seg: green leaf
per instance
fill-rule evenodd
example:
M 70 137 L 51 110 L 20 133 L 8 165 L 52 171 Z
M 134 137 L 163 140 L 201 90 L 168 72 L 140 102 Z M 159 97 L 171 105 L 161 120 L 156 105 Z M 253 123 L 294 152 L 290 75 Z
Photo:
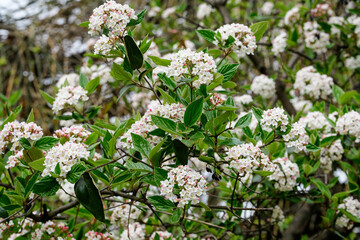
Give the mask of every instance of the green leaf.
M 327 186 L 321 181 L 312 177 L 311 176 L 310 180 L 321 192 L 323 196 L 325 196 L 330 199 L 331 199 L 331 193 Z
M 0 130 L 2 130 L 7 123 L 12 122 L 14 121 L 19 114 L 22 108 L 22 107 L 20 104 L 2 123 L 0 126 Z
M 249 126 L 251 122 L 252 118 L 252 112 L 249 112 L 238 120 L 235 125 L 234 128 L 243 128 Z
M 335 85 L 333 85 L 332 90 L 334 96 L 338 103 L 340 103 L 340 98 L 344 93 L 344 92 L 339 86 Z
M 77 26 L 84 27 L 88 28 L 90 23 L 89 21 L 86 21 L 81 23 Z
M 134 162 L 129 160 L 127 161 L 126 162 L 126 167 L 129 169 L 137 171 L 146 172 L 152 172 L 153 169 L 142 162 L 138 161 L 140 162 Z
M 41 138 L 35 142 L 34 147 L 38 149 L 45 150 L 51 149 L 53 147 L 60 141 L 60 139 L 52 137 L 46 136 Z
M 41 90 L 40 91 L 40 92 L 43 97 L 48 103 L 52 105 L 55 100 L 54 98 L 49 95 L 45 92 Z
M 105 217 L 103 205 L 100 193 L 95 184 L 92 178 L 89 173 L 85 172 L 75 184 L 74 189 L 77 199 L 89 212 L 93 214 L 95 218 L 103 222 L 105 221 Z
M 75 183 L 78 181 L 82 174 L 86 171 L 86 167 L 81 163 L 76 163 L 76 164 L 72 166 L 69 172 L 67 173 L 66 178 L 69 182 L 74 184 Z
M 138 15 L 137 13 L 137 19 L 135 20 L 136 19 L 131 19 L 129 23 L 128 22 L 127 27 L 134 26 L 140 24 L 143 20 L 145 16 L 145 14 L 147 10 L 148 9 L 146 9 L 142 10 Z
M 178 139 L 174 139 L 176 140 L 173 140 L 175 154 L 176 158 L 182 166 L 183 165 L 187 165 L 188 163 L 189 152 L 189 148 L 179 140 Z
M 260 109 L 255 107 L 252 107 L 252 111 L 254 115 L 259 122 L 261 122 L 263 112 L 264 111 Z
M 127 83 L 125 82 L 131 81 L 132 77 L 132 75 L 128 72 L 120 65 L 116 63 L 113 63 L 110 74 L 116 80 L 121 81 Z
M 31 112 L 30 112 L 26 121 L 26 123 L 34 122 L 34 116 L 33 109 L 31 109 Z
M 143 138 L 142 136 L 132 133 L 131 134 L 132 140 L 134 147 L 135 150 L 141 153 L 148 158 L 151 151 L 151 146 L 148 141 Z
M 84 89 L 89 93 L 87 94 L 90 94 L 95 91 L 98 86 L 100 82 L 100 78 L 98 77 L 97 77 L 93 79 L 87 83 Z
M 268 176 L 273 174 L 273 172 L 269 171 L 264 171 L 260 170 L 258 171 L 254 171 L 254 173 L 264 177 Z
M 7 211 L 2 207 L 0 205 L 0 218 L 7 218 L 9 216 Z
M 39 180 L 41 181 L 36 182 L 33 187 L 32 192 L 41 196 L 45 197 L 54 195 L 58 190 L 59 190 L 60 186 L 56 178 L 50 176 L 46 176 L 43 178 Z
M 218 72 L 222 74 L 224 77 L 223 81 L 224 83 L 230 80 L 235 74 L 238 68 L 239 64 L 225 64 L 221 66 L 219 70 L 218 68 Z
M 256 41 L 259 41 L 262 37 L 267 29 L 269 24 L 268 21 L 261 21 L 263 22 L 259 22 L 251 25 L 250 28 L 256 38 Z
M 148 197 L 148 199 L 154 206 L 157 210 L 162 211 L 172 211 L 175 206 L 174 203 L 169 200 L 166 200 L 164 197 L 160 196 L 150 196 L 152 197 Z
M 356 91 L 349 91 L 340 96 L 339 101 L 339 103 L 343 105 L 344 104 L 348 103 L 357 93 Z
M 171 60 L 166 59 L 162 59 L 158 57 L 154 56 L 148 56 L 156 65 L 161 66 L 167 67 L 171 64 Z
M 28 163 L 29 166 L 34 169 L 38 171 L 42 172 L 45 168 L 44 164 L 45 158 L 41 158 L 41 159 L 36 160 Z
M 306 145 L 306 149 L 309 151 L 317 151 L 321 149 L 317 146 L 311 143 L 309 143 Z
M 196 31 L 202 38 L 211 43 L 215 41 L 215 32 L 211 30 L 206 29 L 202 29 L 200 30 L 196 30 Z
M 82 88 L 86 89 L 85 88 L 89 81 L 87 77 L 85 75 L 81 73 L 79 79 L 79 84 Z
M 360 223 L 360 218 L 357 217 L 350 213 L 344 209 L 339 209 L 344 215 L 352 221 L 358 223 Z
M 167 179 L 168 177 L 168 171 L 165 170 L 160 168 L 155 168 L 154 171 L 154 181 L 156 185 L 156 186 L 160 187 L 161 183 L 161 181 L 163 181 Z
M 29 150 L 31 149 L 31 143 L 25 138 L 21 138 L 20 137 L 19 142 L 24 149 Z
M 120 89 L 119 95 L 116 102 L 118 103 L 121 97 L 130 89 L 134 87 L 136 87 L 136 85 L 134 84 L 130 84 L 126 85 Z
M 162 97 L 165 102 L 170 104 L 175 103 L 177 102 L 167 93 L 162 89 L 158 87 L 157 89 L 161 94 Z
M 25 188 L 25 198 L 27 198 L 29 194 L 32 190 L 35 183 L 40 174 L 40 173 L 38 170 L 29 180 L 27 183 L 26 187 Z
M 133 70 L 141 68 L 143 64 L 143 56 L 140 50 L 135 42 L 133 38 L 128 35 L 127 34 L 124 38 L 125 46 L 127 54 L 128 60 L 129 58 L 130 65 Z
M 26 162 L 29 163 L 42 158 L 44 157 L 43 152 L 43 151 L 39 149 L 35 149 L 37 148 L 34 148 L 34 147 L 29 150 L 24 149 L 23 152 L 24 157 Z
M 184 116 L 184 122 L 185 126 L 190 127 L 196 123 L 199 119 L 202 113 L 203 107 L 203 98 L 201 98 L 199 99 L 194 101 L 190 104 L 187 107 Z
M 163 130 L 170 133 L 177 135 L 181 135 L 180 134 L 176 132 L 176 123 L 173 121 L 169 119 L 165 118 L 159 116 L 151 115 L 152 122 L 158 127 Z
M 170 223 L 174 224 L 178 223 L 181 217 L 181 215 L 184 210 L 185 209 L 177 208 L 173 213 L 170 218 Z

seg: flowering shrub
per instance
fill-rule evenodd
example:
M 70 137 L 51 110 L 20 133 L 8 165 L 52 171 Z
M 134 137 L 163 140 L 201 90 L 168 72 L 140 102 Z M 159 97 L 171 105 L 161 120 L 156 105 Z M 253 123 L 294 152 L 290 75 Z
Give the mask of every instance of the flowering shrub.
M 14 108 L 13 99 L 2 96 L 4 117 L 0 126 L 0 239 L 155 239 L 299 239 L 355 239 L 359 238 L 360 216 L 359 190 L 360 138 L 360 96 L 359 92 L 360 61 L 360 4 L 354 2 L 345 6 L 328 1 L 230 1 L 195 1 L 198 5 L 183 4 L 162 8 L 161 1 L 148 1 L 144 11 L 109 0 L 93 10 L 88 22 L 81 23 L 95 39 L 89 40 L 89 51 L 71 74 L 65 74 L 52 86 L 39 92 L 47 103 L 48 112 L 54 114 L 52 122 L 37 114 L 35 105 L 30 113 L 21 112 L 21 106 Z

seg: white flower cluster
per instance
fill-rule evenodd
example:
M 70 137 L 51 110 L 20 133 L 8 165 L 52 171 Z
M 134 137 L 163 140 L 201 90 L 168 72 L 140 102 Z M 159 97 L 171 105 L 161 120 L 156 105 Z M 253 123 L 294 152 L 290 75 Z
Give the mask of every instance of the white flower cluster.
M 300 96 L 308 96 L 311 98 L 317 99 L 321 98 L 323 99 L 327 99 L 329 95 L 333 95 L 332 94 L 333 79 L 327 75 L 318 73 L 313 66 L 309 66 L 301 69 L 296 73 L 296 77 L 294 85 L 294 89 L 299 92 Z
M 325 148 L 321 148 L 321 153 L 320 158 L 321 168 L 325 171 L 323 172 L 328 173 L 332 171 L 332 162 L 341 160 L 344 150 L 340 139 L 334 141 L 330 146 Z M 321 137 L 323 138 L 335 135 L 336 134 L 328 134 Z
M 133 222 L 135 223 L 129 224 L 129 229 L 125 229 L 122 233 L 120 237 L 121 240 L 145 240 L 145 227 L 139 223 L 137 222 Z
M 72 73 L 68 74 L 62 75 L 56 84 L 57 87 L 59 88 L 63 87 L 67 82 L 68 86 L 72 86 L 74 87 L 79 85 L 79 75 L 75 73 Z
M 224 160 L 230 162 L 230 167 L 236 169 L 239 173 L 241 178 L 246 180 L 251 179 L 252 172 L 258 170 L 273 171 L 275 167 L 271 162 L 268 157 L 268 156 L 261 152 L 261 149 L 255 146 L 251 143 L 244 144 L 232 147 L 227 151 L 227 155 Z
M 102 233 L 96 232 L 92 230 L 89 231 L 85 234 L 86 240 L 111 240 L 110 235 L 107 233 Z
M 271 218 L 270 222 L 274 224 L 274 223 L 278 223 L 281 224 L 285 219 L 284 214 L 281 208 L 277 205 L 273 209 Z
M 265 2 L 261 8 L 261 10 L 262 14 L 266 15 L 270 15 L 273 9 L 274 5 L 274 3 L 269 1 L 268 1 L 266 2 Z
M 360 202 L 356 199 L 355 199 L 351 196 L 346 198 L 343 201 L 343 203 L 339 204 L 338 209 L 344 209 L 348 212 L 355 216 L 355 217 L 360 218 Z M 341 228 L 345 228 L 350 229 L 353 227 L 353 222 L 348 218 L 344 215 L 342 214 L 336 221 L 336 225 Z
M 96 35 L 102 34 L 104 28 L 106 27 L 109 31 L 109 36 L 122 36 L 127 33 L 125 30 L 127 25 L 130 21 L 132 19 L 136 20 L 137 18 L 135 11 L 126 4 L 125 5 L 119 4 L 112 0 L 110 0 L 98 7 L 93 10 L 93 14 L 90 17 L 89 22 L 89 34 L 93 36 Z
M 251 91 L 255 94 L 262 96 L 264 98 L 270 98 L 274 96 L 276 91 L 275 85 L 275 81 L 267 76 L 263 74 L 260 75 L 255 77 L 251 85 Z
M 162 105 L 157 102 L 159 101 L 151 101 L 148 109 L 140 120 L 135 122 L 131 127 L 120 139 L 120 144 L 124 147 L 128 149 L 133 147 L 131 133 L 139 135 L 148 140 L 151 145 L 154 146 L 160 142 L 161 142 L 162 138 L 155 136 L 149 135 L 148 133 L 158 128 L 151 120 L 151 115 L 157 115 L 162 117 L 171 119 L 175 121 L 182 121 L 185 112 L 185 108 L 182 104 L 178 103 L 174 104 L 166 104 Z
M 251 96 L 252 95 L 245 94 L 241 96 L 236 96 L 233 98 L 235 105 L 239 106 L 243 105 L 247 105 L 253 102 L 253 100 Z
M 287 41 L 288 37 L 286 32 L 282 32 L 272 40 L 272 52 L 276 55 L 280 55 L 278 54 L 284 52 L 287 45 Z
M 157 232 L 153 232 L 149 239 L 150 240 L 155 240 L 156 235 L 157 235 L 160 237 L 157 239 L 162 240 L 169 240 L 167 239 L 171 240 L 175 238 L 172 237 L 172 234 L 167 231 L 155 231 Z
M 84 143 L 91 133 L 83 127 L 78 125 L 74 125 L 70 127 L 65 127 L 59 130 L 56 130 L 53 136 L 60 139 L 61 138 L 66 139 L 66 141 L 69 141 L 79 143 Z
M 142 91 L 138 92 L 130 92 L 128 99 L 133 109 L 145 108 L 150 104 L 152 96 L 153 96 L 152 92 L 148 91 Z
M 274 180 L 275 182 L 275 188 L 281 191 L 291 191 L 294 187 L 296 184 L 296 179 L 301 176 L 300 175 L 298 165 L 287 158 L 283 157 L 284 158 L 278 158 L 272 161 L 275 166 L 275 170 L 273 174 L 269 176 L 269 180 Z M 280 168 L 278 164 L 280 164 L 282 168 L 283 169 Z
M 315 8 L 310 10 L 311 15 L 314 17 L 328 16 L 332 16 L 334 13 L 331 7 L 328 3 L 323 3 L 321 4 L 317 4 Z
M 355 143 L 356 141 L 356 143 L 360 142 L 360 114 L 353 110 L 349 112 L 340 117 L 336 123 L 336 131 L 341 134 L 343 135 L 348 134 L 356 137 Z
M 72 87 L 74 86 L 67 86 L 60 89 L 59 90 L 53 103 L 52 109 L 55 114 L 57 114 L 62 110 L 68 107 L 76 106 L 80 101 L 86 101 L 88 100 L 87 91 L 85 90 L 80 86 Z
M 204 194 L 207 188 L 206 181 L 202 175 L 196 172 L 187 166 L 180 165 L 176 168 L 171 169 L 168 175 L 168 179 L 161 182 L 161 194 L 166 196 L 164 197 L 174 202 L 178 202 L 179 203 L 178 207 L 183 208 L 190 200 L 193 204 L 197 204 L 199 201 L 199 197 Z M 180 191 L 179 195 L 174 194 L 174 190 L 176 191 Z M 175 185 L 180 188 L 176 190 Z
M 177 53 L 171 56 L 170 57 L 171 63 L 168 67 L 166 72 L 168 76 L 173 76 L 176 81 L 186 78 L 196 79 L 193 83 L 193 87 L 199 89 L 202 84 L 209 85 L 213 81 L 214 75 L 217 71 L 215 61 L 211 56 L 206 53 L 202 52 L 195 52 L 188 49 L 184 49 L 186 50 L 181 50 Z
M 322 113 L 318 111 L 314 111 L 316 112 L 309 112 L 305 117 L 301 117 L 298 122 L 302 125 L 305 126 L 307 126 L 309 130 L 321 130 L 326 133 L 331 131 L 331 126 L 330 124 Z
M 357 46 L 360 47 L 360 17 L 356 15 L 353 15 L 349 17 L 348 16 L 347 20 L 349 23 L 355 26 L 355 28 L 354 32 L 357 37 Z
M 211 5 L 204 3 L 203 3 L 199 5 L 196 15 L 197 19 L 201 20 L 202 19 L 210 15 L 212 11 L 212 9 Z
M 263 112 L 261 122 L 262 127 L 267 131 L 270 131 L 279 127 L 281 131 L 286 132 L 289 121 L 288 117 L 285 113 L 284 109 L 277 107 L 276 108 L 270 109 Z
M 96 43 L 95 42 L 94 49 L 94 54 L 97 54 L 108 55 L 111 50 L 112 50 L 115 40 L 111 38 L 106 36 L 107 35 L 102 35 Z
M 345 66 L 351 70 L 356 70 L 354 69 L 360 68 L 360 55 L 355 56 L 357 57 L 350 57 L 345 60 Z
M 56 194 L 63 203 L 67 203 L 75 199 L 71 196 L 75 196 L 74 188 L 74 184 L 73 184 L 69 182 L 65 179 L 61 184 L 61 187 L 62 189 L 56 193 Z
M 89 156 L 89 152 L 84 144 L 80 143 L 71 142 L 67 142 L 63 145 L 59 144 L 50 149 L 48 153 L 46 154 L 44 164 L 45 168 L 41 176 L 51 175 L 52 171 L 54 173 L 58 163 L 60 167 L 60 176 L 65 178 L 67 173 L 70 171 L 72 166 L 80 161 L 82 158 L 87 159 Z
M 221 34 L 221 42 L 219 43 L 218 40 L 215 40 L 215 44 L 223 44 L 227 41 L 230 36 L 236 40 L 232 46 L 232 49 L 237 55 L 241 57 L 242 56 L 253 54 L 257 47 L 256 42 L 256 38 L 250 28 L 242 24 L 234 23 L 230 24 L 227 24 L 222 26 L 215 31 Z
M 54 236 L 56 234 L 54 234 L 57 230 L 61 233 L 60 234 L 66 236 L 64 237 L 58 237 L 57 239 L 75 240 L 76 239 L 72 237 L 74 236 L 68 231 L 69 228 L 63 223 L 56 224 L 56 223 L 52 221 L 48 221 L 44 223 L 43 223 L 40 228 L 37 228 L 31 235 L 31 239 L 34 240 L 39 240 L 46 239 L 50 236 Z M 44 234 L 49 235 L 47 236 L 43 236 Z
M 338 36 L 340 36 L 341 30 L 337 27 L 335 25 L 343 26 L 346 23 L 344 17 L 340 16 L 333 16 L 329 18 L 328 24 L 332 25 L 331 26 L 331 34 Z
M 122 224 L 120 225 L 126 226 L 128 222 L 129 218 L 131 219 L 129 220 L 135 220 L 140 216 L 141 212 L 138 208 L 125 203 L 121 205 L 114 208 L 112 214 L 110 218 L 112 224 L 114 224 L 118 222 L 118 221 Z
M 320 27 L 317 22 L 306 22 L 304 25 L 304 29 L 305 43 L 306 47 L 313 50 L 317 53 L 319 54 L 326 53 L 327 49 L 326 46 L 330 44 L 330 35 L 322 31 L 320 31 Z
M 298 6 L 296 6 L 294 7 L 287 12 L 284 18 L 284 24 L 288 26 L 289 26 L 297 22 L 300 18 L 300 7 Z
M 105 84 L 114 82 L 114 78 L 112 77 L 110 73 L 111 71 L 110 67 L 105 64 L 95 65 L 95 64 L 90 67 L 86 66 L 82 66 L 80 69 L 80 72 L 87 76 L 89 79 L 93 79 L 97 77 L 101 78 L 100 79 L 100 85 L 105 85 Z
M 306 132 L 304 127 L 305 126 L 298 122 L 292 124 L 291 131 L 287 134 L 283 136 L 284 141 L 286 141 L 285 144 L 288 148 L 295 147 L 295 152 L 299 152 L 305 150 L 307 145 L 309 141 L 309 137 Z

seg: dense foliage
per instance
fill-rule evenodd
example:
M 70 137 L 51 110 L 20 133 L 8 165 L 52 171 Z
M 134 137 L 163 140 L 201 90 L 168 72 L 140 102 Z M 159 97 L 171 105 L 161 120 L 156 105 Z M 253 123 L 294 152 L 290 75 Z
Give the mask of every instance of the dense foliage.
M 143 11 L 109 0 L 94 9 L 88 20 L 80 24 L 92 37 L 88 42 L 90 51 L 84 55 L 84 64 L 72 73 L 64 74 L 52 87 L 41 90 L 41 94 L 52 114 L 53 121 L 44 130 L 41 118 L 36 118 L 37 105 L 22 119 L 21 91 L 14 92 L 10 97 L 0 96 L 4 117 L 0 127 L 0 238 L 5 239 L 274 239 L 357 239 L 360 231 L 359 171 L 360 159 L 360 93 L 360 3 L 305 1 L 294 2 L 268 1 L 261 6 L 255 1 L 206 1 L 194 7 L 189 2 L 166 8 L 161 1 L 151 1 Z

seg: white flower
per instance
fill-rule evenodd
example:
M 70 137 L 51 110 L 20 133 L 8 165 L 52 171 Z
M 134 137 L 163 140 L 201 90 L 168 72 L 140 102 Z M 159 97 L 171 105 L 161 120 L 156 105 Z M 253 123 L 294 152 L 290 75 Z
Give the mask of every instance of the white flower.
M 341 26 L 342 26 L 346 23 L 344 17 L 340 16 L 333 16 L 329 19 L 328 23 L 332 25 L 331 28 L 331 32 L 333 35 L 340 36 L 341 31 L 337 26 L 336 28 L 335 24 Z
M 273 210 L 270 222 L 273 223 L 277 223 L 281 224 L 285 219 L 284 214 L 281 208 L 277 205 L 276 205 Z
M 155 231 L 157 232 L 153 232 L 149 239 L 150 240 L 155 240 L 155 236 L 157 235 L 159 236 L 159 240 L 163 240 L 174 239 L 172 234 L 167 231 Z
M 105 84 L 114 82 L 114 78 L 110 75 L 111 69 L 106 64 L 96 65 L 95 64 L 90 67 L 84 66 L 83 65 L 80 69 L 80 72 L 86 75 L 89 79 L 93 79 L 97 77 L 101 78 L 100 79 L 100 85 L 105 85 Z
M 334 141 L 331 145 L 325 148 L 321 148 L 321 152 L 320 159 L 321 167 L 324 171 L 326 173 L 330 173 L 332 170 L 332 162 L 341 160 L 344 150 L 340 139 Z M 324 138 L 336 135 L 334 134 L 328 134 L 321 137 Z
M 251 85 L 251 89 L 254 93 L 255 94 L 262 96 L 264 98 L 270 98 L 274 96 L 276 91 L 275 85 L 275 81 L 267 76 L 262 74 L 260 75 L 255 77 Z
M 271 2 L 267 1 L 269 2 L 265 2 L 261 8 L 261 12 L 265 15 L 270 15 L 274 6 L 274 4 L 275 3 Z
M 330 16 L 334 14 L 334 13 L 331 8 L 331 7 L 328 3 L 325 3 L 321 4 L 317 4 L 315 8 L 310 10 L 311 15 L 314 17 L 320 17 L 325 15 Z
M 295 147 L 295 152 L 298 152 L 306 149 L 306 145 L 307 145 L 309 141 L 309 137 L 306 132 L 304 127 L 305 126 L 298 122 L 294 123 L 293 122 L 291 130 L 288 134 L 283 136 L 283 138 L 286 142 L 285 143 L 288 148 L 293 147 Z
M 164 197 L 169 200 L 175 202 L 179 202 L 178 207 L 183 208 L 190 200 L 194 204 L 199 203 L 199 197 L 204 194 L 207 188 L 205 180 L 203 176 L 186 166 L 181 165 L 176 168 L 171 169 L 168 175 L 168 179 L 161 182 L 161 194 L 166 196 Z M 174 194 L 174 190 L 179 191 L 179 194 Z M 175 189 L 175 184 L 178 188 L 180 189 Z
M 197 19 L 201 20 L 202 19 L 210 15 L 212 11 L 212 9 L 211 5 L 204 3 L 203 3 L 199 5 L 196 15 Z
M 218 42 L 218 40 L 215 40 L 215 44 L 219 44 L 224 45 L 230 36 L 236 40 L 232 46 L 232 50 L 239 56 L 243 56 L 253 54 L 257 47 L 256 42 L 256 38 L 250 28 L 242 24 L 234 23 L 231 24 L 223 25 L 215 31 L 221 34 L 221 42 Z
M 75 106 L 81 101 L 87 101 L 88 99 L 87 95 L 87 91 L 82 88 L 83 87 L 77 86 L 75 87 L 69 86 L 60 89 L 56 96 L 55 100 L 53 103 L 52 109 L 55 114 L 57 114 L 62 110 L 67 107 L 71 107 Z
M 168 76 L 174 77 L 175 81 L 179 81 L 183 78 L 198 78 L 192 82 L 194 88 L 199 89 L 202 84 L 209 85 L 213 81 L 214 75 L 217 71 L 215 62 L 211 56 L 206 53 L 202 52 L 195 52 L 188 49 L 184 49 L 186 50 L 181 50 L 177 53 L 170 56 L 171 63 L 168 67 L 166 72 Z
M 72 86 L 74 87 L 79 85 L 79 75 L 75 73 L 69 73 L 71 74 L 66 74 L 61 77 L 56 84 L 57 87 L 60 88 L 67 83 L 68 83 L 68 86 Z
M 303 68 L 296 73 L 296 77 L 294 85 L 294 89 L 299 92 L 300 96 L 308 96 L 315 99 L 320 99 L 318 98 L 327 99 L 332 93 L 333 79 L 327 75 L 318 73 L 313 66 L 309 66 Z
M 94 48 L 94 54 L 97 54 L 108 55 L 111 50 L 112 50 L 113 46 L 115 40 L 112 38 L 105 36 L 107 35 L 102 35 L 99 40 L 95 43 Z
M 125 5 L 119 4 L 112 0 L 110 0 L 98 7 L 93 10 L 93 14 L 90 17 L 89 22 L 89 35 L 98 35 L 102 33 L 105 26 L 109 31 L 109 36 L 123 36 L 127 34 L 125 30 L 127 25 L 130 21 L 132 19 L 136 20 L 137 18 L 135 11 L 126 4 Z
M 345 60 L 345 66 L 351 70 L 356 70 L 354 69 L 360 68 L 360 55 L 355 56 L 357 57 L 350 57 Z
M 122 240 L 145 240 L 145 226 L 137 222 L 133 222 L 135 223 L 129 224 L 129 229 L 125 229 L 121 235 L 120 238 Z
M 108 233 L 102 233 L 96 232 L 92 230 L 89 231 L 85 234 L 86 240 L 110 240 L 111 238 L 110 239 L 110 234 Z
M 305 43 L 306 47 L 307 47 L 313 50 L 318 54 L 325 53 L 327 50 L 326 46 L 330 44 L 330 37 L 327 33 L 320 31 L 320 26 L 316 23 L 318 22 L 306 22 L 304 25 L 304 29 Z
M 241 96 L 236 96 L 233 98 L 234 100 L 235 105 L 239 106 L 243 105 L 247 105 L 253 102 L 253 100 L 251 96 L 252 95 L 245 94 Z
M 165 19 L 169 17 L 169 15 L 174 14 L 176 11 L 176 7 L 171 7 L 166 9 L 162 12 L 161 16 L 164 20 Z
M 279 55 L 279 53 L 284 52 L 287 45 L 287 33 L 285 32 L 281 32 L 277 37 L 272 40 L 272 51 L 275 55 Z
M 263 112 L 261 122 L 262 127 L 267 131 L 270 131 L 279 127 L 281 131 L 286 132 L 287 128 L 287 126 L 289 123 L 288 117 L 285 113 L 284 109 L 278 107 L 276 108 L 270 109 Z
M 230 167 L 237 170 L 243 182 L 251 183 L 252 175 L 253 171 L 258 170 L 273 171 L 275 166 L 271 162 L 268 157 L 268 156 L 261 152 L 260 148 L 256 147 L 251 143 L 244 144 L 232 147 L 226 152 L 227 154 L 224 160 L 230 162 Z
M 67 203 L 75 199 L 71 196 L 75 196 L 74 188 L 74 184 L 73 184 L 69 182 L 65 179 L 61 184 L 62 189 L 56 193 L 56 194 L 63 203 Z
M 355 143 L 356 141 L 356 143 L 360 142 L 360 114 L 353 110 L 349 112 L 340 117 L 336 123 L 336 130 L 338 133 L 343 135 L 348 134 L 356 137 Z
M 298 122 L 302 125 L 305 126 L 307 126 L 309 130 L 320 130 L 326 133 L 330 132 L 331 128 L 331 126 L 330 124 L 321 112 L 316 111 L 314 112 L 309 112 L 305 117 L 301 117 Z
M 130 217 L 130 220 L 135 220 L 140 216 L 141 212 L 136 206 L 124 203 L 114 208 L 110 218 L 112 224 L 117 224 L 115 223 L 120 222 L 121 225 L 126 226 Z
M 162 105 L 157 101 L 151 101 L 148 107 L 148 109 L 140 120 L 135 122 L 131 127 L 120 139 L 119 144 L 124 147 L 128 149 L 133 147 L 132 142 L 131 133 L 133 133 L 141 136 L 147 140 L 153 146 L 161 142 L 162 138 L 154 135 L 150 135 L 149 133 L 154 130 L 158 128 L 151 120 L 151 115 L 157 115 L 162 117 L 171 119 L 174 121 L 182 121 L 185 112 L 185 108 L 182 104 L 178 103 L 174 104 L 166 104 Z M 179 136 L 172 135 L 172 137 L 176 138 Z
M 91 133 L 83 127 L 78 125 L 74 125 L 70 127 L 65 127 L 59 130 L 56 130 L 53 136 L 60 139 L 61 138 L 65 139 L 68 141 L 79 143 L 84 143 Z
M 291 162 L 288 158 L 284 157 L 282 158 L 278 158 L 274 160 L 273 161 L 273 165 L 275 166 L 275 170 L 273 174 L 269 176 L 269 180 L 271 180 L 275 181 L 275 188 L 281 191 L 290 191 L 295 187 L 297 178 L 300 177 L 298 165 L 295 163 Z M 282 169 L 278 166 L 281 165 Z
M 299 6 L 296 6 L 294 7 L 287 12 L 284 18 L 284 24 L 288 26 L 292 25 L 293 24 L 299 20 L 300 16 L 299 12 L 300 10 Z
M 354 199 L 351 195 L 343 200 L 343 203 L 339 204 L 338 209 L 343 209 L 350 213 L 356 217 L 359 218 L 360 216 L 360 202 L 356 199 Z M 345 228 L 350 229 L 353 227 L 353 223 L 350 219 L 346 217 L 346 215 L 341 214 L 341 216 L 337 218 L 336 222 L 336 226 L 337 226 L 341 228 L 347 227 Z
M 45 168 L 42 174 L 44 176 L 51 175 L 51 173 L 55 173 L 55 169 L 58 163 L 60 167 L 60 177 L 65 178 L 68 171 L 70 171 L 72 166 L 81 161 L 82 158 L 87 159 L 89 156 L 89 152 L 84 144 L 80 143 L 76 143 L 68 141 L 64 145 L 59 144 L 50 149 L 48 153 L 46 154 L 44 164 Z

